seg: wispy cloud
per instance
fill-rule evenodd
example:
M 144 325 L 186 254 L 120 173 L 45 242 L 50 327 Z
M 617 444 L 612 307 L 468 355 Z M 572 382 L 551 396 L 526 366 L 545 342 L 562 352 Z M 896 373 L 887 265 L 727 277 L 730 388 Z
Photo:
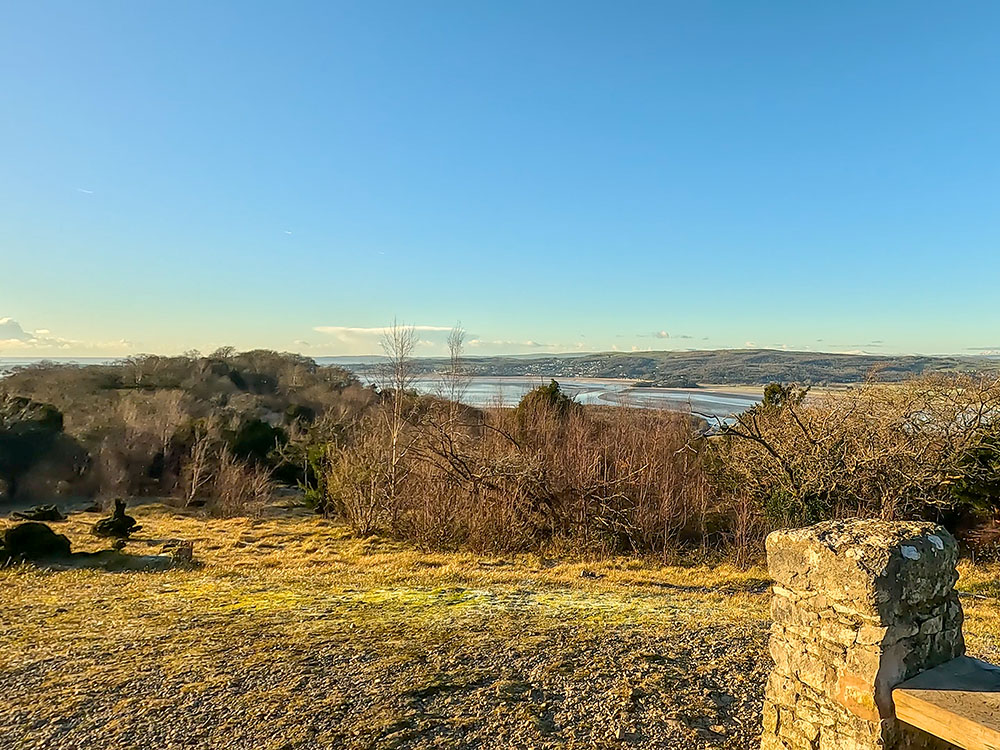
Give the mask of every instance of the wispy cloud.
M 390 330 L 391 326 L 369 327 L 335 326 L 317 326 L 312 329 L 320 333 L 336 336 L 381 336 Z M 403 326 L 419 332 L 444 332 L 452 330 L 450 326 L 412 325 L 414 326 Z
M 649 333 L 639 333 L 634 336 L 638 338 L 655 338 L 663 340 L 669 339 L 672 336 L 665 330 L 660 330 Z M 629 338 L 624 334 L 617 334 L 615 338 Z
M 391 330 L 391 326 L 360 327 L 356 326 L 325 325 L 313 327 L 314 331 L 331 338 L 336 342 L 338 353 L 367 354 L 378 351 L 381 338 Z M 402 326 L 411 329 L 420 334 L 426 334 L 419 337 L 416 343 L 427 354 L 443 353 L 445 350 L 445 334 L 453 329 L 449 326 L 427 325 Z M 299 346 L 304 349 L 328 350 L 330 345 L 314 343 L 311 347 Z
M 661 330 L 650 333 L 641 333 L 636 335 L 637 338 L 655 338 L 660 340 L 677 339 L 692 339 L 694 336 L 683 334 L 670 334 L 667 330 Z M 622 338 L 627 336 L 621 335 L 617 337 Z
M 77 192 L 84 194 L 91 195 L 89 194 L 94 194 L 94 192 L 95 191 L 77 187 L 79 188 L 76 188 Z
M 884 341 L 878 340 L 868 342 L 862 342 L 842 343 L 828 342 L 824 343 L 822 349 L 829 353 L 860 355 L 885 356 L 884 352 L 871 351 L 885 348 Z
M 504 348 L 515 347 L 538 348 L 553 348 L 554 345 L 530 340 L 487 340 L 475 338 L 468 341 L 468 346 L 477 348 L 482 347 L 497 347 Z

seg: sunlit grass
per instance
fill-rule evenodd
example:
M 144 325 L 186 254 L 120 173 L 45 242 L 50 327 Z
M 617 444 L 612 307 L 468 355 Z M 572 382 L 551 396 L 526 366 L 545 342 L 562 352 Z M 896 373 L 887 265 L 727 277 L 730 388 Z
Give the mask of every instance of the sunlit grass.
M 404 544 L 378 538 L 357 539 L 343 525 L 294 509 L 266 518 L 209 519 L 156 503 L 130 509 L 144 527 L 127 551 L 148 554 L 155 552 L 164 539 L 181 538 L 194 541 L 197 568 L 154 573 L 109 573 L 92 570 L 48 571 L 25 566 L 0 571 L 0 594 L 8 627 L 27 649 L 64 649 L 65 639 L 82 640 L 108 633 L 109 626 L 140 627 L 145 633 L 189 617 L 222 619 L 229 616 L 276 617 L 308 623 L 311 618 L 361 623 L 370 618 L 430 621 L 528 608 L 542 614 L 612 623 L 680 619 L 692 625 L 766 618 L 768 578 L 763 568 L 744 570 L 731 566 L 662 566 L 654 560 L 619 558 L 595 561 L 548 560 L 534 554 L 492 559 L 468 553 L 425 553 Z M 962 566 L 959 589 L 974 596 L 963 597 L 969 640 L 985 652 L 1000 652 L 1000 566 Z M 74 550 L 97 551 L 107 543 L 88 534 L 94 515 L 79 513 L 57 527 L 72 539 Z M 4 648 L 0 662 L 25 656 Z
M 1000 564 L 995 564 L 974 566 L 966 564 L 959 565 L 960 578 L 957 586 L 962 594 L 961 599 L 965 615 L 964 632 L 968 649 L 971 654 L 1000 664 Z

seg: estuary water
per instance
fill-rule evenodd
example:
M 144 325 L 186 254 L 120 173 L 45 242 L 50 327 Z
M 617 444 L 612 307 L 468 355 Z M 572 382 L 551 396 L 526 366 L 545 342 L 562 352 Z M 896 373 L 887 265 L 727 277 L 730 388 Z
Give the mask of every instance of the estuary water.
M 754 394 L 705 389 L 637 388 L 631 381 L 593 378 L 557 378 L 561 389 L 581 404 L 625 405 L 640 408 L 665 409 L 690 413 L 714 423 L 719 420 L 728 421 L 736 414 L 743 412 L 761 401 L 761 397 Z M 526 393 L 540 385 L 547 384 L 551 378 L 530 376 L 508 377 L 477 376 L 471 378 L 458 399 L 472 406 L 515 406 Z M 415 383 L 416 391 L 448 397 L 448 384 L 440 377 L 428 376 L 419 378 Z

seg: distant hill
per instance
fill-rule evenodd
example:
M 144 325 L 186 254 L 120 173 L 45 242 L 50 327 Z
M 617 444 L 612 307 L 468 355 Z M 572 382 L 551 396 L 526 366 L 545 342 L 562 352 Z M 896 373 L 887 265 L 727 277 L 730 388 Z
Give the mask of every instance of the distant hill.
M 1000 370 L 1000 360 L 982 357 L 882 356 L 863 354 L 841 354 L 771 350 L 737 349 L 739 350 L 616 352 L 537 356 L 529 359 L 509 356 L 471 357 L 464 360 L 469 373 L 482 376 L 518 376 L 624 378 L 645 381 L 650 385 L 669 387 L 689 387 L 699 383 L 724 384 L 764 384 L 775 381 L 814 384 L 852 383 L 863 381 L 875 370 L 882 381 L 897 382 L 916 375 L 937 372 Z M 444 367 L 440 358 L 428 358 L 416 361 L 420 372 L 431 373 Z M 367 370 L 370 366 L 343 364 L 358 373 Z

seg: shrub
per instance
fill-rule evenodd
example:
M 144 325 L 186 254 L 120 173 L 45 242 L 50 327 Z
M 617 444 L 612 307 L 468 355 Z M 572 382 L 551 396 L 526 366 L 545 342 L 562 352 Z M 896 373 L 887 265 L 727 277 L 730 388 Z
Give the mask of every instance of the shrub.
M 42 364 L 21 368 L 0 382 L 0 399 L 25 399 L 34 405 L 31 452 L 23 434 L 6 448 L 0 444 L 0 463 L 9 462 L 7 473 L 0 465 L 0 497 L 12 490 L 47 494 L 70 481 L 74 492 L 113 495 L 179 494 L 190 500 L 205 489 L 204 482 L 214 473 L 224 432 L 238 459 L 271 464 L 287 482 L 302 478 L 297 466 L 288 467 L 275 449 L 285 444 L 286 432 L 270 424 L 287 416 L 289 433 L 329 417 L 348 420 L 367 409 L 375 396 L 344 369 L 319 366 L 309 358 L 260 350 L 241 353 L 226 348 L 206 357 L 194 353 L 180 357 L 136 356 L 108 365 L 86 366 Z M 213 424 L 210 451 L 193 454 L 194 424 Z M 64 414 L 66 435 L 45 447 Z M 0 442 L 13 434 L 0 424 Z M 188 462 L 197 459 L 200 463 L 193 471 Z
M 575 408 L 579 406 L 574 400 L 562 391 L 557 381 L 552 379 L 549 384 L 537 387 L 523 396 L 517 407 L 518 419 L 522 421 L 536 416 L 538 412 L 547 412 L 560 417 L 565 417 Z
M 63 415 L 53 406 L 36 402 L 28 398 L 0 395 L 0 485 L 5 485 L 7 494 L 12 497 L 17 494 L 21 480 L 35 464 L 42 460 L 52 449 L 63 430 Z
M 250 460 L 263 464 L 268 463 L 273 453 L 287 442 L 288 438 L 287 433 L 282 429 L 259 419 L 255 419 L 244 422 L 231 440 L 231 448 L 234 454 L 241 459 Z
M 387 530 L 386 522 L 391 510 L 387 505 L 391 495 L 391 464 L 386 453 L 370 441 L 361 441 L 352 447 L 331 453 L 325 474 L 324 486 L 327 498 L 326 510 L 345 519 L 359 536 L 368 536 L 380 530 Z
M 771 526 L 805 524 L 832 517 L 928 518 L 955 524 L 959 518 L 996 511 L 1000 484 L 1000 455 L 997 450 L 998 418 L 1000 411 L 1000 379 L 990 376 L 930 376 L 891 386 L 874 383 L 807 401 L 782 395 L 739 416 L 717 442 L 720 490 L 731 492 L 738 488 L 758 501 Z
M 219 456 L 213 484 L 213 500 L 209 507 L 214 513 L 225 517 L 253 515 L 259 512 L 271 498 L 275 490 L 275 485 L 267 469 L 251 462 L 240 461 L 228 448 L 224 448 Z

